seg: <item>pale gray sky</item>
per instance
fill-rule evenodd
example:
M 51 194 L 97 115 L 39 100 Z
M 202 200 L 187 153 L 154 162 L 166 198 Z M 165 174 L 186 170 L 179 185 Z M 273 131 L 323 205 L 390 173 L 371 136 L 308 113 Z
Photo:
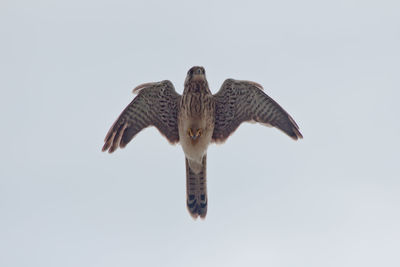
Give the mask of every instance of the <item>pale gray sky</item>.
M 19 1 L 3 0 L 0 4 L 0 89 L 0 111 L 2 150 L 0 154 L 0 266 L 59 266 L 308 266 L 400 266 L 400 229 L 399 102 L 400 96 L 400 22 L 398 1 L 96 1 Z M 184 156 L 180 146 L 170 146 L 154 127 L 144 130 L 126 148 L 111 155 L 100 152 L 105 134 L 115 119 L 132 98 L 131 89 L 140 83 L 170 79 L 180 93 L 187 70 L 194 65 L 205 66 L 211 90 L 215 93 L 226 78 L 253 80 L 263 85 L 267 94 L 280 103 L 297 121 L 304 136 L 303 140 L 295 142 L 277 130 L 254 124 L 245 124 L 223 145 L 210 147 L 208 153 L 208 179 L 209 211 L 205 221 L 194 221 L 186 211 Z

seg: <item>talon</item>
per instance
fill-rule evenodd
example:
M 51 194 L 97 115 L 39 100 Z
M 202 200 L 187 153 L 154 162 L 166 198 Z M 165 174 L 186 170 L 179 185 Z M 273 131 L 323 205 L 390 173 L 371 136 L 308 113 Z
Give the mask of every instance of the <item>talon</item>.
M 193 136 L 194 136 L 191 128 L 189 128 L 188 131 L 188 135 L 193 138 Z
M 188 128 L 187 133 L 192 140 L 194 141 L 198 139 L 198 138 L 202 136 L 202 129 L 197 129 L 194 135 L 192 128 Z

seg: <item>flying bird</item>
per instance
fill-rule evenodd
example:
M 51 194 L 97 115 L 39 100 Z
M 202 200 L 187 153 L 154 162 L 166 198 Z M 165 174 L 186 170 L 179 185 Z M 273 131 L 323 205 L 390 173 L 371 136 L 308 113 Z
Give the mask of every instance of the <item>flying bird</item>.
M 225 80 L 217 94 L 212 94 L 207 83 L 204 67 L 194 66 L 188 72 L 184 84 L 184 90 L 182 95 L 177 93 L 172 83 L 168 80 L 158 82 L 141 84 L 132 91 L 137 95 L 123 111 L 111 127 L 106 136 L 102 151 L 114 152 L 118 147 L 123 148 L 143 129 L 149 126 L 155 126 L 167 139 L 171 144 L 180 143 L 185 154 L 186 172 L 186 199 L 188 211 L 193 218 L 205 218 L 207 211 L 207 197 L 206 174 L 207 148 L 210 143 L 222 143 L 237 129 L 242 122 L 251 121 L 275 127 L 281 130 L 294 140 L 302 138 L 299 128 L 291 116 L 277 103 L 264 92 L 260 84 L 249 81 L 229 79 Z

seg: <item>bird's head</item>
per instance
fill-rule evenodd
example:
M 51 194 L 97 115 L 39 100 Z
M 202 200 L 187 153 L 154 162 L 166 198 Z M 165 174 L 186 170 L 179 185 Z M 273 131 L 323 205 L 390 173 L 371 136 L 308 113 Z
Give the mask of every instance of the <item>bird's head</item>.
M 188 72 L 186 77 L 185 84 L 189 83 L 188 82 L 201 80 L 205 81 L 206 79 L 205 73 L 205 69 L 203 67 L 199 66 L 195 66 L 191 68 L 190 68 Z

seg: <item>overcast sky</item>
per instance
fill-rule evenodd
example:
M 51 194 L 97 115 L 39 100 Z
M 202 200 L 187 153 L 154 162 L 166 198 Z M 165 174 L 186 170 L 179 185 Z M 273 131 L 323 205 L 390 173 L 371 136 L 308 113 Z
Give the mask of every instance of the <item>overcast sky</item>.
M 400 21 L 398 1 L 137 1 L 27 1 L 1 0 L 0 5 L 0 113 L 2 149 L 0 156 L 0 266 L 58 267 L 77 266 L 327 266 L 400 266 L 400 140 L 400 92 Z M 208 186 L 209 206 L 206 220 L 193 221 L 186 209 L 184 154 L 180 146 L 172 146 L 153 128 L 144 129 L 125 149 L 111 154 L 101 152 L 104 137 L 112 123 L 133 97 L 131 90 L 140 83 L 170 79 L 181 94 L 186 73 L 194 65 L 205 66 L 211 91 L 216 92 L 226 78 L 253 80 L 263 85 L 266 93 L 283 106 L 299 124 L 305 139 L 295 142 L 278 130 L 255 124 L 243 124 L 225 144 L 210 146 L 208 152 Z

